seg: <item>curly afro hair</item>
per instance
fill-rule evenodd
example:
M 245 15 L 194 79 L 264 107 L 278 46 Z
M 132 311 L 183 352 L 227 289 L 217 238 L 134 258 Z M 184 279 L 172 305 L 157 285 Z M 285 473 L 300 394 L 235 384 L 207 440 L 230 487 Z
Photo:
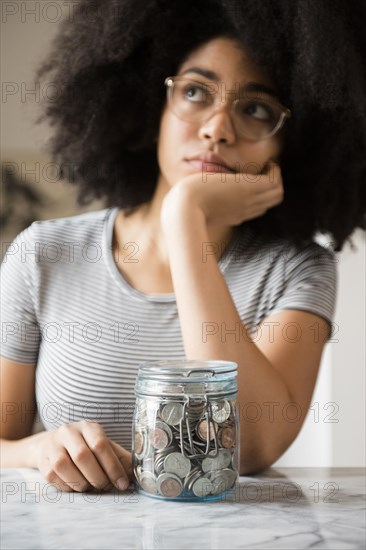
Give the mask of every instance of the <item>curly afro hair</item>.
M 212 0 L 80 0 L 72 19 L 63 21 L 49 53 L 37 69 L 37 79 L 51 81 L 58 91 L 56 98 L 43 104 L 38 123 L 46 118 L 55 130 L 46 147 L 54 162 L 59 164 L 62 177 L 79 186 L 78 205 L 84 205 L 96 198 L 106 198 L 106 206 L 120 206 L 128 215 L 152 198 L 159 173 L 155 140 L 166 99 L 164 77 L 175 73 L 189 52 L 211 39 L 221 36 L 233 37 L 240 41 L 252 57 L 274 80 L 282 94 L 282 102 L 292 110 L 292 117 L 287 124 L 285 142 L 280 162 L 285 190 L 285 200 L 261 217 L 245 222 L 261 234 L 286 238 L 302 246 L 309 244 L 318 232 L 331 236 L 333 250 L 340 251 L 356 227 L 366 228 L 365 210 L 366 142 L 366 41 L 364 32 L 366 4 L 363 0 Z

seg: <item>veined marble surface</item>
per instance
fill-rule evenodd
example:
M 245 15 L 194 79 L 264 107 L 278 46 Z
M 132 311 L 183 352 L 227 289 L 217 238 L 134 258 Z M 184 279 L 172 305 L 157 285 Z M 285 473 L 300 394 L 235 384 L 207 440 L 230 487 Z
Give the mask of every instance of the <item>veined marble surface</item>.
M 1 505 L 2 526 L 1 533 L 1 549 L 10 549 L 165 549 L 292 549 L 319 548 L 332 550 L 365 548 L 365 470 L 358 468 L 325 469 L 321 468 L 271 468 L 259 476 L 242 477 L 233 490 L 220 500 L 208 502 L 180 502 L 159 500 L 138 494 L 133 484 L 124 492 L 114 490 L 110 492 L 64 493 L 45 481 L 36 469 L 1 469 L 2 500 Z

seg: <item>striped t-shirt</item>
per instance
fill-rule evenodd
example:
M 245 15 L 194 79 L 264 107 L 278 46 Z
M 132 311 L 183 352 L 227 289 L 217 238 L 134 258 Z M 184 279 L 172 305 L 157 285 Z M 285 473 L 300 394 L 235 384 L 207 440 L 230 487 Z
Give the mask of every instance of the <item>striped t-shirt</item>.
M 117 267 L 112 248 L 113 229 L 118 206 L 79 215 L 34 222 L 17 236 L 9 246 L 1 267 L 1 285 L 2 357 L 36 366 L 36 399 L 39 418 L 47 430 L 85 418 L 97 420 L 105 429 L 107 436 L 131 451 L 132 418 L 135 398 L 134 387 L 139 363 L 150 360 L 185 358 L 175 294 L 146 294 L 132 287 Z M 235 227 L 233 236 L 218 263 L 241 319 L 250 334 L 256 334 L 256 328 L 269 314 L 286 309 L 297 309 L 313 312 L 332 323 L 334 313 L 337 285 L 337 259 L 333 252 L 315 242 L 301 251 L 284 240 L 265 241 L 244 225 Z M 206 243 L 205 252 L 212 253 L 212 243 Z

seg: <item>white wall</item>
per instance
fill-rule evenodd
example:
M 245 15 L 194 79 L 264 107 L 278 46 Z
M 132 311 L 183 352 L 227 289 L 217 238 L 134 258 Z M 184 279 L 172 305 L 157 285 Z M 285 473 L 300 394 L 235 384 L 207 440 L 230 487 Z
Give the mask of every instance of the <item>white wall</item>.
M 335 337 L 340 342 L 327 344 L 323 357 L 320 374 L 312 402 L 314 406 L 310 412 L 300 435 L 288 451 L 276 464 L 295 466 L 365 466 L 365 281 L 365 241 L 363 235 L 358 234 L 356 240 L 359 250 L 355 253 L 346 248 L 339 256 L 339 289 L 335 320 L 340 330 Z M 52 37 L 57 32 L 59 19 L 69 17 L 68 3 L 58 0 L 51 2 L 3 2 L 1 18 L 1 77 L 3 82 L 14 83 L 19 86 L 19 92 L 2 100 L 1 155 L 3 159 L 24 154 L 38 153 L 47 133 L 46 129 L 41 129 L 33 125 L 34 107 L 38 107 L 27 95 L 27 102 L 22 101 L 21 88 L 30 89 L 34 86 L 33 69 L 42 58 Z M 332 424 L 326 416 L 333 410 L 325 407 L 334 402 L 340 408 L 333 417 L 339 421 Z M 11 5 L 19 11 L 13 15 L 4 13 L 4 5 Z M 41 12 L 33 14 L 29 11 L 37 4 Z M 59 13 L 50 5 L 59 4 Z M 319 406 L 319 419 L 314 415 Z M 48 3 L 49 8 L 44 11 Z
M 332 459 L 333 464 L 337 466 L 365 466 L 365 436 L 366 432 L 365 419 L 365 375 L 366 295 L 365 291 L 366 271 L 366 246 L 365 237 L 360 230 L 354 241 L 359 249 L 356 254 L 348 248 L 343 251 L 339 264 L 340 281 L 338 302 L 336 312 L 336 322 L 340 325 L 339 342 L 333 346 L 332 355 L 332 393 L 333 399 L 340 407 L 339 416 L 340 422 L 333 425 L 333 436 Z
M 366 298 L 365 294 L 366 266 L 366 246 L 364 233 L 358 229 L 351 238 L 359 250 L 352 252 L 348 244 L 338 256 L 338 294 L 334 322 L 339 329 L 333 337 L 334 342 L 326 344 L 324 351 L 318 379 L 312 400 L 312 405 L 299 436 L 284 455 L 276 462 L 275 466 L 332 466 L 339 467 L 352 466 L 356 467 L 365 466 L 365 436 L 366 430 L 365 417 L 365 370 Z

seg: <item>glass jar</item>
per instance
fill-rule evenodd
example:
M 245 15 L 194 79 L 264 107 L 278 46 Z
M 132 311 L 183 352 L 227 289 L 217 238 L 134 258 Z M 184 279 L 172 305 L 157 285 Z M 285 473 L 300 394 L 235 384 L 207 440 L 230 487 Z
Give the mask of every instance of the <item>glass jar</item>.
M 148 496 L 163 499 L 191 501 L 213 500 L 222 498 L 223 494 L 234 486 L 239 474 L 239 423 L 236 404 L 237 390 L 237 364 L 229 361 L 201 361 L 183 360 L 152 361 L 140 364 L 135 387 L 136 402 L 134 411 L 132 441 L 132 464 L 138 492 Z

